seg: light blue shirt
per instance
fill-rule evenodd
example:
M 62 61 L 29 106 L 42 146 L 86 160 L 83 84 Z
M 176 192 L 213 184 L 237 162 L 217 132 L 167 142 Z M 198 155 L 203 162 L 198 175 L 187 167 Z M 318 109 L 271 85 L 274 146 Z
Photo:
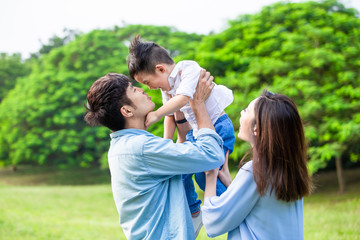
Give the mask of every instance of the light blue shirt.
M 176 144 L 171 140 L 158 137 L 144 130 L 134 129 L 125 129 L 110 134 L 111 142 L 108 157 L 113 195 L 119 215 L 120 223 L 127 239 L 184 239 L 188 240 L 195 239 L 193 224 L 182 181 L 181 174 L 186 174 L 205 171 L 218 167 L 224 163 L 224 157 L 222 147 L 223 141 L 217 133 L 209 129 L 200 129 L 197 143 L 186 142 L 182 144 Z
M 225 192 L 219 197 L 214 196 L 206 198 L 202 210 L 203 224 L 209 237 L 214 237 L 228 232 L 228 239 L 239 239 L 246 240 L 251 239 L 282 240 L 303 239 L 303 200 L 301 199 L 294 202 L 288 202 L 277 200 L 274 191 L 270 196 L 270 190 L 261 198 L 256 188 L 256 184 L 253 178 L 252 167 L 252 160 L 241 168 L 233 181 Z

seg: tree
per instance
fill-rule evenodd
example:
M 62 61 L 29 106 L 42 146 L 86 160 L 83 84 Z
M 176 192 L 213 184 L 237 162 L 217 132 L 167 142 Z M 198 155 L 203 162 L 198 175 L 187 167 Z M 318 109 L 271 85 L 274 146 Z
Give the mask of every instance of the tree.
M 128 70 L 126 60 L 128 53 L 128 43 L 139 31 L 146 40 L 152 40 L 156 38 L 167 47 L 172 43 L 177 48 L 172 48 L 176 55 L 189 49 L 193 41 L 199 39 L 196 35 L 181 33 L 167 27 L 141 26 L 137 25 L 111 30 L 95 30 L 89 33 L 77 37 L 65 45 L 54 47 L 47 53 L 34 60 L 31 74 L 19 80 L 13 90 L 9 92 L 7 96 L 0 105 L 0 165 L 10 165 L 15 166 L 22 164 L 56 165 L 62 167 L 71 165 L 86 167 L 92 165 L 97 165 L 101 162 L 105 163 L 110 131 L 102 127 L 92 128 L 86 125 L 83 119 L 86 110 L 83 105 L 86 101 L 87 91 L 95 80 L 109 72 L 116 72 L 128 75 Z M 158 122 L 150 130 L 160 135 L 163 131 L 162 124 Z M 158 105 L 161 101 L 161 97 L 157 99 Z
M 52 49 L 60 47 L 65 45 L 72 41 L 73 41 L 82 34 L 82 33 L 76 30 L 75 30 L 64 28 L 63 31 L 64 36 L 63 37 L 56 35 L 55 35 L 49 39 L 47 44 L 40 41 L 42 45 L 38 53 L 32 53 L 30 57 L 32 59 L 36 59 L 40 57 L 42 55 L 49 53 Z
M 202 66 L 217 74 L 217 82 L 228 86 L 234 90 L 235 100 L 228 110 L 236 128 L 238 124 L 237 120 L 241 109 L 245 107 L 250 100 L 258 96 L 261 90 L 265 88 L 275 92 L 287 95 L 294 99 L 298 106 L 305 125 L 306 135 L 309 145 L 309 169 L 312 174 L 319 169 L 325 167 L 330 160 L 335 159 L 340 183 L 340 190 L 344 190 L 343 181 L 341 177 L 341 161 L 359 161 L 360 153 L 360 87 L 360 21 L 357 10 L 345 8 L 341 3 L 334 0 L 328 0 L 320 2 L 288 3 L 278 3 L 265 7 L 259 14 L 239 16 L 236 20 L 229 21 L 230 27 L 221 33 L 204 37 L 196 57 Z M 248 146 L 238 143 L 232 158 L 236 160 L 244 153 Z
M 16 83 L 16 79 L 27 75 L 30 73 L 30 67 L 28 63 L 22 62 L 20 54 L 15 54 L 9 55 L 5 53 L 0 53 L 0 102 L 15 85 Z

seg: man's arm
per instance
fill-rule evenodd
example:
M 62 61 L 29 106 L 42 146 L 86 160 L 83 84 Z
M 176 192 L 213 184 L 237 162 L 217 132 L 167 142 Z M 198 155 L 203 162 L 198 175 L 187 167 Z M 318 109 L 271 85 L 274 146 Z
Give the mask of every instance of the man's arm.
M 205 100 L 206 101 L 215 85 L 213 82 L 213 78 L 208 71 L 207 73 L 203 68 L 201 71 L 199 80 L 196 91 L 194 95 L 193 100 L 190 101 L 190 106 L 192 109 L 195 115 L 199 130 L 202 128 L 208 128 L 214 130 L 215 130 L 207 111 L 205 104 Z
M 190 105 L 195 115 L 198 125 L 198 129 L 205 128 L 209 128 L 215 130 L 207 111 L 205 105 L 205 101 L 208 97 L 207 93 L 211 91 L 214 87 L 213 78 L 209 72 L 204 72 L 202 69 L 200 76 L 199 82 L 197 88 L 197 90 L 192 101 L 190 101 Z M 216 195 L 216 185 L 218 173 L 218 168 L 214 169 L 206 172 L 205 171 L 206 177 L 205 197 L 213 196 Z
M 160 138 L 155 136 L 149 137 L 144 142 L 141 153 L 144 165 L 145 163 L 149 172 L 149 173 L 157 175 L 171 175 L 188 174 L 198 172 L 208 171 L 212 169 L 220 167 L 224 162 L 224 156 L 222 148 L 223 141 L 215 131 L 205 128 L 199 130 L 197 141 L 193 143 L 186 141 L 183 143 L 174 143 L 173 140 Z

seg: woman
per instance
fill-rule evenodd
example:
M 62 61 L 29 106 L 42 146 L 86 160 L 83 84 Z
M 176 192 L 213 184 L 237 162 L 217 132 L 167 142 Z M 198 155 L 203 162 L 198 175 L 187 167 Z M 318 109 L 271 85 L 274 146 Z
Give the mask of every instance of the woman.
M 228 239 L 303 239 L 303 197 L 310 194 L 312 186 L 306 164 L 306 146 L 302 122 L 295 104 L 291 99 L 285 96 L 264 91 L 262 95 L 251 102 L 247 108 L 241 111 L 240 124 L 238 138 L 250 143 L 252 147 L 252 161 L 247 162 L 239 171 L 232 182 L 226 163 L 221 171 L 217 169 L 206 172 L 205 202 L 202 208 L 204 226 L 209 237 L 214 237 L 228 232 Z M 216 197 L 216 181 L 217 175 L 228 188 L 221 196 Z

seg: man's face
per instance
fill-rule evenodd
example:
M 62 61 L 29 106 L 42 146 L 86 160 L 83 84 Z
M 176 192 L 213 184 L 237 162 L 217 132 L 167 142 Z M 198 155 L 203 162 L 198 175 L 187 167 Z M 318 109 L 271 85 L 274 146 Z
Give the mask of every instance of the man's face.
M 159 71 L 156 69 L 154 74 L 144 73 L 137 73 L 134 77 L 137 82 L 147 85 L 150 89 L 159 89 L 159 88 L 164 91 L 169 91 L 170 89 L 169 83 L 168 80 L 168 73 Z
M 155 108 L 155 104 L 151 101 L 151 97 L 150 97 L 145 93 L 143 89 L 136 87 L 135 87 L 130 83 L 127 89 L 126 93 L 128 97 L 132 102 L 134 105 L 136 109 L 135 110 L 134 115 L 141 116 L 145 116 Z

